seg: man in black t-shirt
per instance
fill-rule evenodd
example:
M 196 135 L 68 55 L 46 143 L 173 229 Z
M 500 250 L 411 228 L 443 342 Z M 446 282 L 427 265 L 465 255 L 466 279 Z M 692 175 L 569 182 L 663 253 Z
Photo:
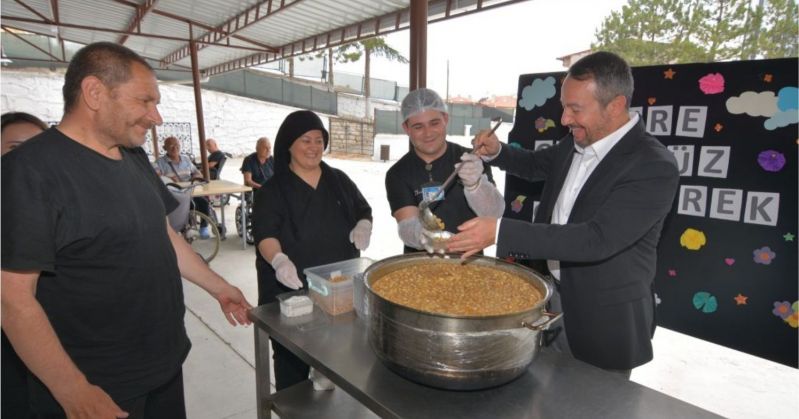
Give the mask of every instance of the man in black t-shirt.
M 271 154 L 271 145 L 269 139 L 265 137 L 260 137 L 256 143 L 256 151 L 245 157 L 243 161 L 240 169 L 243 174 L 244 184 L 254 189 L 258 189 L 268 180 L 274 175 L 274 158 Z
M 224 152 L 220 151 L 215 140 L 211 138 L 206 140 L 206 148 L 209 153 L 207 158 L 208 162 L 210 178 L 212 180 L 219 179 L 220 172 L 227 158 Z
M 412 149 L 391 167 L 387 173 L 385 183 L 392 214 L 397 221 L 399 234 L 404 244 L 406 253 L 424 249 L 431 251 L 429 232 L 425 232 L 419 219 L 418 205 L 423 199 L 430 200 L 439 192 L 445 180 L 460 162 L 459 180 L 451 184 L 430 206 L 436 216 L 444 222 L 446 231 L 457 233 L 457 226 L 475 216 L 484 215 L 502 216 L 505 206 L 504 199 L 493 183 L 490 168 L 484 168 L 480 158 L 468 153 L 468 149 L 446 140 L 448 117 L 446 106 L 437 93 L 430 89 L 422 88 L 410 92 L 403 100 L 401 108 L 404 120 L 403 127 L 412 144 Z
M 218 301 L 230 324 L 249 324 L 245 314 L 250 307 L 242 293 L 210 269 L 168 224 L 166 216 L 177 204 L 152 170 L 141 146 L 152 126 L 163 122 L 156 106 L 160 98 L 156 76 L 146 61 L 124 46 L 105 42 L 88 45 L 75 54 L 64 78 L 64 117 L 59 125 L 29 140 L 26 146 L 2 157 L 2 308 L 3 330 L 32 374 L 29 380 L 31 410 L 34 417 L 158 417 L 184 418 L 182 364 L 190 348 L 183 320 L 185 312 L 181 276 L 208 291 Z

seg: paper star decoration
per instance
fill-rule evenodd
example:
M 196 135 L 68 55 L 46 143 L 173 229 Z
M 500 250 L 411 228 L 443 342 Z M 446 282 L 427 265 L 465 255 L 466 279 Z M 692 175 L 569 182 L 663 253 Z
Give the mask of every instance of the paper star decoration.
M 673 79 L 673 78 L 676 73 L 677 72 L 670 68 L 668 70 L 664 71 L 664 78 L 667 79 Z
M 721 123 L 717 123 L 716 125 L 715 123 L 714 129 L 716 132 L 720 132 L 724 127 Z
M 789 232 L 789 233 L 784 234 L 783 237 L 786 242 L 793 242 L 796 236 L 793 234 Z
M 770 83 L 772 81 L 773 75 L 771 74 L 765 74 L 763 80 L 768 83 Z
M 737 305 L 746 305 L 748 297 L 743 295 L 739 293 L 734 299 L 736 301 Z

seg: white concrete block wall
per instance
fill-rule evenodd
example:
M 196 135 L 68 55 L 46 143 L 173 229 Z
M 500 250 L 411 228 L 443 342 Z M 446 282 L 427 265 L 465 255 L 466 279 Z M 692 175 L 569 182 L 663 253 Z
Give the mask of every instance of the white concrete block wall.
M 367 109 L 364 104 L 364 97 L 362 96 L 344 93 L 338 93 L 338 100 L 337 109 L 340 117 L 360 120 L 364 118 L 365 113 Z M 370 99 L 368 109 L 369 115 L 369 119 L 373 119 L 375 109 L 386 110 L 399 110 L 400 106 L 398 102 L 390 101 L 379 99 Z
M 215 138 L 221 149 L 236 156 L 243 156 L 253 152 L 257 137 L 266 136 L 274 140 L 280 125 L 287 115 L 298 109 L 290 107 L 203 89 L 202 96 L 206 138 Z M 63 103 L 61 89 L 63 82 L 64 70 L 51 71 L 47 69 L 3 69 L 0 73 L 0 112 L 21 111 L 32 113 L 46 121 L 58 121 L 62 118 Z M 160 112 L 165 122 L 191 122 L 194 139 L 199 138 L 196 121 L 193 87 L 163 83 L 159 87 L 161 94 Z M 405 135 L 378 134 L 374 141 L 373 160 L 379 160 L 381 144 L 390 144 L 390 160 L 397 160 L 408 151 L 408 141 Z M 364 99 L 360 96 L 348 94 L 338 94 L 338 115 L 360 120 L 364 114 Z M 371 116 L 375 109 L 396 110 L 400 107 L 395 101 L 371 100 L 369 106 Z M 467 135 L 447 137 L 451 141 L 468 146 L 472 137 Z M 512 125 L 505 123 L 498 131 L 499 138 L 504 142 Z M 329 129 L 329 115 L 319 114 L 325 124 Z M 199 154 L 199 146 L 194 143 L 194 154 Z
M 213 91 L 203 90 L 202 95 L 206 138 L 215 138 L 221 149 L 236 156 L 242 156 L 253 152 L 257 138 L 266 136 L 273 140 L 284 118 L 298 108 L 279 105 Z M 46 121 L 60 121 L 63 111 L 63 103 L 61 89 L 63 84 L 64 70 L 51 71 L 47 69 L 3 69 L 0 75 L 0 112 L 17 111 L 28 112 Z M 188 122 L 192 124 L 193 138 L 199 138 L 196 120 L 193 87 L 163 83 L 159 87 L 162 98 L 159 110 L 165 122 Z M 325 125 L 329 128 L 329 115 L 319 114 Z M 199 153 L 199 147 L 195 142 L 194 146 L 195 154 Z

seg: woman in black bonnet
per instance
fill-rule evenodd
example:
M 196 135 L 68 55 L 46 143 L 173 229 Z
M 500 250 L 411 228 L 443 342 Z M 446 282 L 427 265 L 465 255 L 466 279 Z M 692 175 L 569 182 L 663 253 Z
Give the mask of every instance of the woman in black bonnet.
M 369 244 L 372 225 L 371 208 L 355 185 L 345 173 L 322 162 L 322 155 L 329 142 L 329 135 L 320 118 L 311 111 L 304 110 L 290 113 L 279 128 L 274 145 L 275 175 L 256 192 L 253 213 L 253 234 L 257 248 L 256 266 L 258 275 L 259 305 L 274 302 L 278 294 L 307 287 L 303 269 L 358 257 Z M 273 339 L 276 389 L 280 390 L 309 378 L 309 366 Z

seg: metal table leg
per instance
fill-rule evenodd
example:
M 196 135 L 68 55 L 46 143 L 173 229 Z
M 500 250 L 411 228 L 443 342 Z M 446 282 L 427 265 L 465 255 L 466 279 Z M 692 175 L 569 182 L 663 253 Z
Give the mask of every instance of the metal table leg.
M 255 362 L 255 370 L 257 406 L 257 415 L 258 419 L 271 419 L 271 415 L 272 407 L 270 391 L 270 365 L 269 348 L 270 344 L 268 332 L 258 327 L 254 327 L 254 334 Z
M 242 209 L 240 217 L 241 224 L 243 233 L 242 236 L 242 248 L 245 249 L 247 248 L 247 235 L 246 233 L 248 205 L 245 191 L 241 195 L 241 201 Z

